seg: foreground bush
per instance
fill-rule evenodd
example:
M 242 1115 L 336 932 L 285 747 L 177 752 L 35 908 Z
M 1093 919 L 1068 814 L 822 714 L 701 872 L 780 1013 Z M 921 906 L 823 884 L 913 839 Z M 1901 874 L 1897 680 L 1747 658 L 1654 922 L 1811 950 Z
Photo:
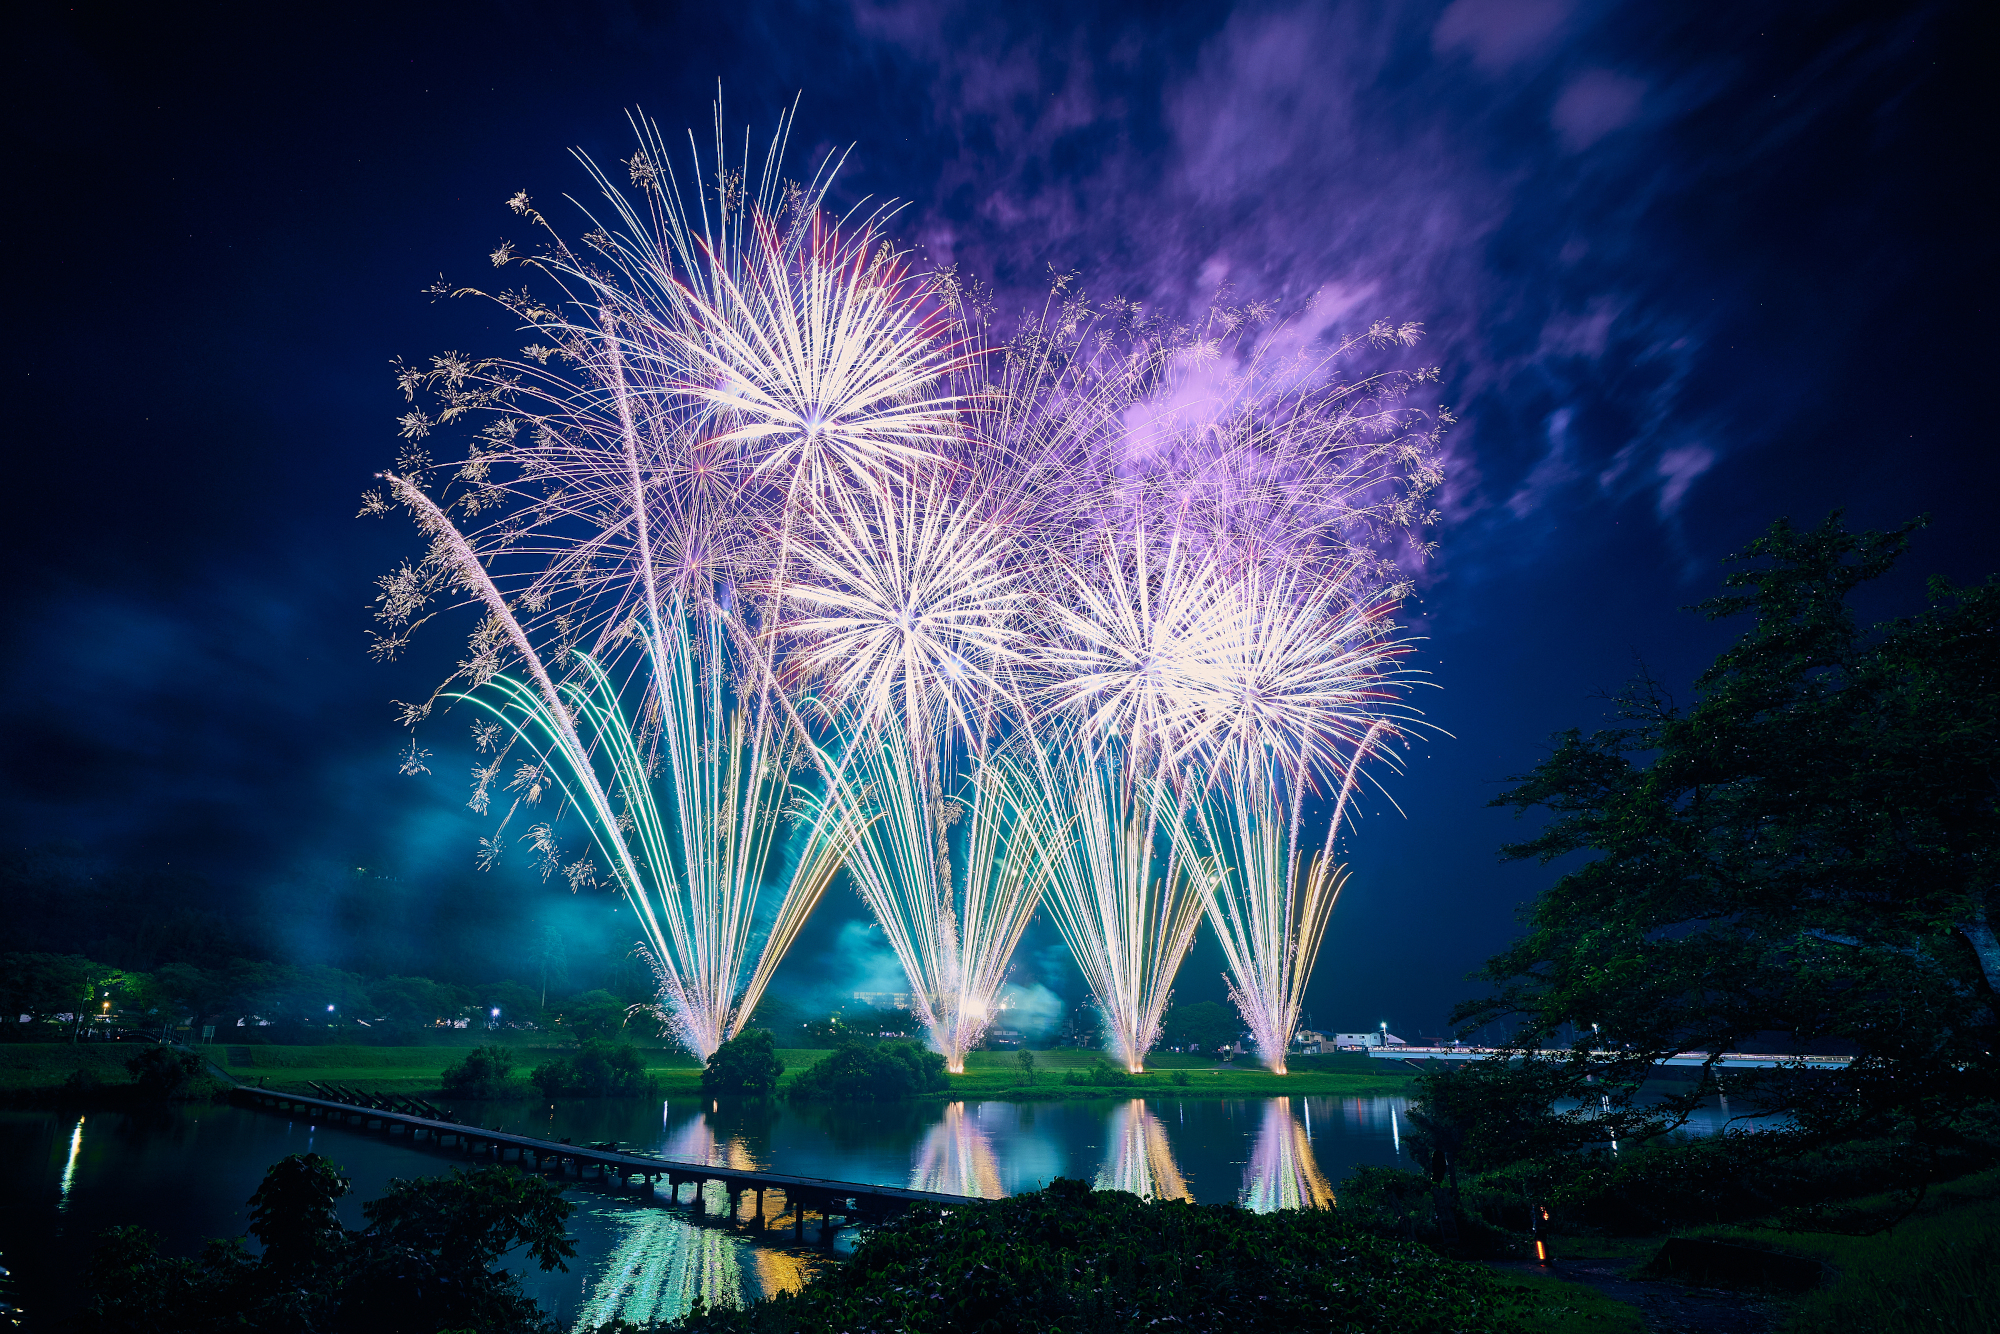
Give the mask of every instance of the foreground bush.
M 777 1058 L 774 1037 L 768 1030 L 749 1030 L 724 1043 L 709 1057 L 701 1077 L 702 1092 L 709 1095 L 726 1094 L 759 1095 L 773 1093 L 786 1066 Z
M 515 1091 L 510 1082 L 515 1057 L 506 1047 L 496 1044 L 487 1044 L 474 1049 L 460 1061 L 446 1067 L 441 1076 L 442 1087 L 447 1094 L 463 1099 L 490 1099 L 506 1097 Z
M 593 1039 L 581 1042 L 574 1051 L 537 1067 L 529 1078 L 546 1097 L 571 1096 L 609 1096 L 644 1093 L 650 1089 L 638 1051 L 628 1043 L 617 1043 Z
M 788 1088 L 790 1098 L 805 1100 L 890 1101 L 944 1090 L 948 1084 L 943 1057 L 909 1042 L 893 1041 L 874 1046 L 850 1040 L 797 1077 Z
M 114 1228 L 102 1235 L 85 1280 L 86 1306 L 74 1327 L 81 1334 L 220 1334 L 224 1331 L 311 1331 L 335 1334 L 435 1334 L 441 1330 L 474 1329 L 484 1334 L 556 1334 L 556 1328 L 520 1288 L 518 1278 L 499 1264 L 518 1245 L 546 1269 L 564 1269 L 575 1248 L 564 1237 L 564 1222 L 575 1207 L 560 1198 L 560 1187 L 509 1167 L 493 1166 L 412 1181 L 392 1180 L 387 1194 L 362 1206 L 367 1228 L 350 1232 L 339 1223 L 334 1204 L 350 1187 L 335 1165 L 316 1153 L 290 1156 L 271 1169 L 253 1198 L 249 1234 L 264 1245 L 262 1256 L 252 1257 L 240 1239 L 211 1241 L 198 1260 L 162 1256 L 156 1235 L 137 1227 Z
M 848 1262 L 827 1269 L 806 1288 L 739 1310 L 701 1308 L 671 1329 L 703 1334 L 980 1330 L 990 1334 L 1162 1330 L 1240 1334 L 1257 1331 L 1335 1330 L 1355 1334 L 1515 1334 L 1518 1292 L 1479 1267 L 1446 1261 L 1424 1248 L 1356 1233 L 1332 1211 L 1292 1211 L 1261 1216 L 1233 1207 L 1144 1200 L 1122 1192 L 1093 1192 L 1085 1182 L 1059 1179 L 1040 1192 L 900 1220 L 871 1231 Z

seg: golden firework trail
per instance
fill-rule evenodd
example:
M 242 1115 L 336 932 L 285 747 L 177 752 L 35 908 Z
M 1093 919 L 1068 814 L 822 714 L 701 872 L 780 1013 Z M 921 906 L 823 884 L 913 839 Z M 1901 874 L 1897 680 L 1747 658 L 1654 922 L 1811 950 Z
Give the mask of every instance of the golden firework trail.
M 1202 868 L 1191 868 L 1164 831 L 1179 818 L 1175 794 L 1154 777 L 1128 773 L 1128 758 L 1107 747 L 1095 752 L 1067 748 L 1033 766 L 1007 760 L 1002 767 L 1011 798 L 1021 804 L 1023 836 L 1031 841 L 1046 888 L 1043 901 L 1076 959 L 1103 1017 L 1113 1051 L 1131 1073 L 1143 1072 L 1146 1054 L 1156 1045 L 1176 974 L 1193 941 L 1205 904 Z

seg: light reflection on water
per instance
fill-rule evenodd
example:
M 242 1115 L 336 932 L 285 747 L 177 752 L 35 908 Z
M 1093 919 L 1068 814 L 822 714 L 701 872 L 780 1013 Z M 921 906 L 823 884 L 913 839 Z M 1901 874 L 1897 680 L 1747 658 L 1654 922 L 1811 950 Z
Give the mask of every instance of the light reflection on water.
M 70 1137 L 67 1161 L 62 1174 L 57 1208 L 58 1212 L 66 1212 L 83 1140 L 83 1130 L 86 1118 L 80 1114 Z

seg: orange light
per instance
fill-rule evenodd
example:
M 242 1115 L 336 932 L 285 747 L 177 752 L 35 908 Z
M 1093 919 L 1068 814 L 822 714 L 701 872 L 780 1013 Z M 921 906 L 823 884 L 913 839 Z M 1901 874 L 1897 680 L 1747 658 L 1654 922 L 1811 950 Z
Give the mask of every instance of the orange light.
M 1538 1238 L 1535 1242 L 1538 1262 L 1547 1263 L 1547 1254 L 1545 1242 Z

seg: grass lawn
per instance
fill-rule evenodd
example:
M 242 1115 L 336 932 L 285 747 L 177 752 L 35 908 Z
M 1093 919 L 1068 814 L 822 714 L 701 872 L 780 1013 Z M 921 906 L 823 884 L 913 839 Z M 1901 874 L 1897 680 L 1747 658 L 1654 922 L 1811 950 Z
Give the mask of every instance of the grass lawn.
M 1996 1329 L 2000 1314 L 2000 1172 L 1988 1171 L 1931 1189 L 1920 1211 L 1888 1233 L 1865 1237 L 1773 1232 L 1746 1228 L 1711 1229 L 1706 1235 L 1746 1241 L 1820 1259 L 1831 1267 L 1835 1278 L 1827 1286 L 1802 1298 L 1785 1329 L 1790 1334 L 1916 1334 L 1969 1334 Z
M 1677 1229 L 1671 1235 L 1733 1241 L 1820 1260 L 1829 1267 L 1830 1281 L 1818 1290 L 1790 1301 L 1791 1312 L 1779 1328 L 1786 1334 L 1977 1334 L 1996 1328 L 1993 1312 L 2000 1311 L 2000 1171 L 1988 1171 L 1932 1188 L 1918 1212 L 1889 1232 L 1866 1237 L 1782 1232 L 1742 1224 Z M 1635 1270 L 1651 1259 L 1667 1237 L 1663 1235 L 1643 1238 L 1554 1238 L 1556 1256 L 1586 1255 L 1628 1260 Z
M 1505 1309 L 1534 1334 L 1644 1334 L 1646 1324 L 1638 1308 L 1606 1296 L 1583 1284 L 1543 1275 L 1510 1275 L 1502 1281 L 1511 1304 Z
M 1101 1052 L 1073 1049 L 1034 1052 L 1033 1080 L 1025 1077 L 1016 1052 L 975 1052 L 968 1054 L 965 1074 L 952 1076 L 948 1098 L 982 1097 L 1011 1100 L 1119 1096 L 1194 1097 L 1216 1096 L 1243 1097 L 1398 1094 L 1407 1090 L 1411 1075 L 1384 1071 L 1379 1063 L 1358 1055 L 1316 1059 L 1316 1070 L 1295 1069 L 1284 1077 L 1250 1066 L 1219 1065 L 1209 1057 L 1162 1052 L 1148 1057 L 1146 1074 L 1134 1077 L 1131 1084 L 1076 1086 L 1063 1082 L 1071 1071 L 1093 1071 L 1105 1058 Z M 788 1071 L 793 1055 L 817 1059 L 818 1053 L 786 1053 Z

